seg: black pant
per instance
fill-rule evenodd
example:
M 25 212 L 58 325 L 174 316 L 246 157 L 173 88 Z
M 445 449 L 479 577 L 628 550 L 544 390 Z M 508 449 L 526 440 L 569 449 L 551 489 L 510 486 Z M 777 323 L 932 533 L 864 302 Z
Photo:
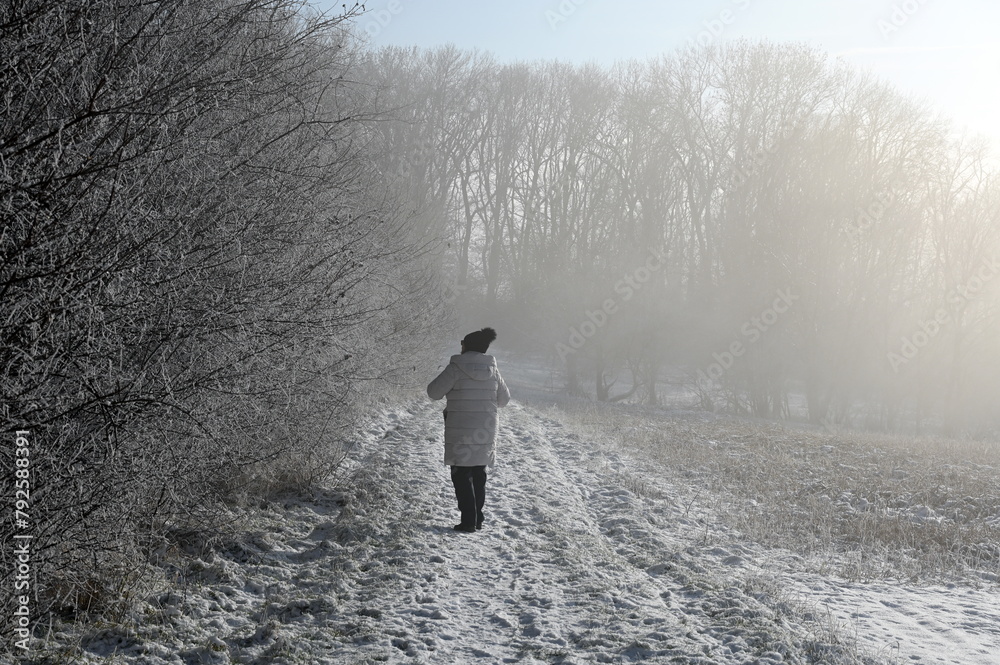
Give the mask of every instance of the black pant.
M 484 518 L 483 511 L 485 500 L 485 488 L 487 477 L 485 466 L 451 466 L 451 475 L 461 516 L 461 522 L 463 526 L 474 527 L 481 526 Z

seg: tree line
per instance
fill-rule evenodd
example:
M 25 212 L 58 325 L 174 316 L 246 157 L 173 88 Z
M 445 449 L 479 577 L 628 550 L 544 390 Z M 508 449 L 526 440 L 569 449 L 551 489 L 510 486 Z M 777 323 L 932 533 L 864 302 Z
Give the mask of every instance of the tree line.
M 500 63 L 487 53 L 447 47 L 427 50 L 390 47 L 366 54 L 361 66 L 395 121 L 379 124 L 380 162 L 424 230 L 449 242 L 446 263 L 462 306 L 477 319 L 489 314 L 510 347 L 545 354 L 564 371 L 569 389 L 603 400 L 630 399 L 661 404 L 664 381 L 681 382 L 701 406 L 766 417 L 802 417 L 816 423 L 897 429 L 918 427 L 985 434 L 996 425 L 990 398 L 999 386 L 995 370 L 1000 354 L 995 276 L 998 253 L 997 184 L 988 145 L 976 136 L 957 136 L 947 118 L 879 79 L 804 45 L 745 42 L 689 48 L 644 61 L 625 61 L 609 67 L 551 62 Z

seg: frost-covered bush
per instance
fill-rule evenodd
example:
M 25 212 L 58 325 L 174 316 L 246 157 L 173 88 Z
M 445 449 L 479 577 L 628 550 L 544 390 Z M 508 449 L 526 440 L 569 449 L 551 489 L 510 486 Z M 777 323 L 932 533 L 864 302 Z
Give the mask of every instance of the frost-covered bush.
M 347 82 L 354 47 L 346 16 L 315 16 L 287 0 L 200 0 L 154 3 L 126 0 L 30 0 L 0 5 L 0 77 L 4 106 L 0 134 L 0 301 L 0 389 L 7 442 L 2 446 L 3 496 L 12 497 L 13 430 L 28 430 L 31 446 L 32 601 L 35 610 L 89 611 L 123 596 L 149 548 L 171 530 L 212 528 L 219 502 L 256 496 L 321 475 L 338 462 L 340 448 L 375 381 L 411 374 L 414 332 L 436 315 L 421 299 L 428 285 L 419 257 L 404 249 L 401 221 L 384 203 L 378 179 L 365 155 L 362 99 Z M 0 555 L 0 587 L 12 589 L 10 547 Z M 0 539 L 11 543 L 13 510 L 3 511 Z M 9 617 L 10 596 L 2 594 L 0 604 Z

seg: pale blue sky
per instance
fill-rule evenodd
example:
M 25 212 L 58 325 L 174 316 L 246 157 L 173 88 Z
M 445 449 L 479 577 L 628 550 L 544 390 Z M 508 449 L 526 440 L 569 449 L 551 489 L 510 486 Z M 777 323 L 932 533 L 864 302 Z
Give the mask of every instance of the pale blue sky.
M 368 12 L 357 20 L 359 29 L 370 36 L 372 46 L 389 44 L 431 47 L 448 43 L 492 52 L 501 60 L 559 59 L 576 62 L 595 61 L 608 64 L 620 59 L 650 57 L 694 42 L 743 38 L 804 42 L 885 76 L 904 90 L 924 97 L 968 129 L 989 135 L 1000 152 L 1000 39 L 995 32 L 1000 26 L 1000 3 L 996 0 L 715 0 L 700 2 L 673 0 L 502 0 L 370 0 L 364 3 Z M 318 8 L 340 7 L 340 1 L 312 0 Z

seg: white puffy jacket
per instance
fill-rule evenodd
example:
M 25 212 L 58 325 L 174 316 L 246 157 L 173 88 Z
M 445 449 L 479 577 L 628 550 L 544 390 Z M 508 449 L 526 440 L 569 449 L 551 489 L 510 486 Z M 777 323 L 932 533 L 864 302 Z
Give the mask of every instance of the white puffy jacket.
M 510 393 L 499 371 L 494 357 L 474 351 L 468 351 L 462 354 L 452 356 L 448 365 L 427 387 L 428 396 L 435 400 L 447 397 L 445 428 L 445 445 L 444 464 L 454 466 L 494 466 L 496 459 L 496 437 L 498 426 L 498 408 L 507 405 L 510 399 Z

